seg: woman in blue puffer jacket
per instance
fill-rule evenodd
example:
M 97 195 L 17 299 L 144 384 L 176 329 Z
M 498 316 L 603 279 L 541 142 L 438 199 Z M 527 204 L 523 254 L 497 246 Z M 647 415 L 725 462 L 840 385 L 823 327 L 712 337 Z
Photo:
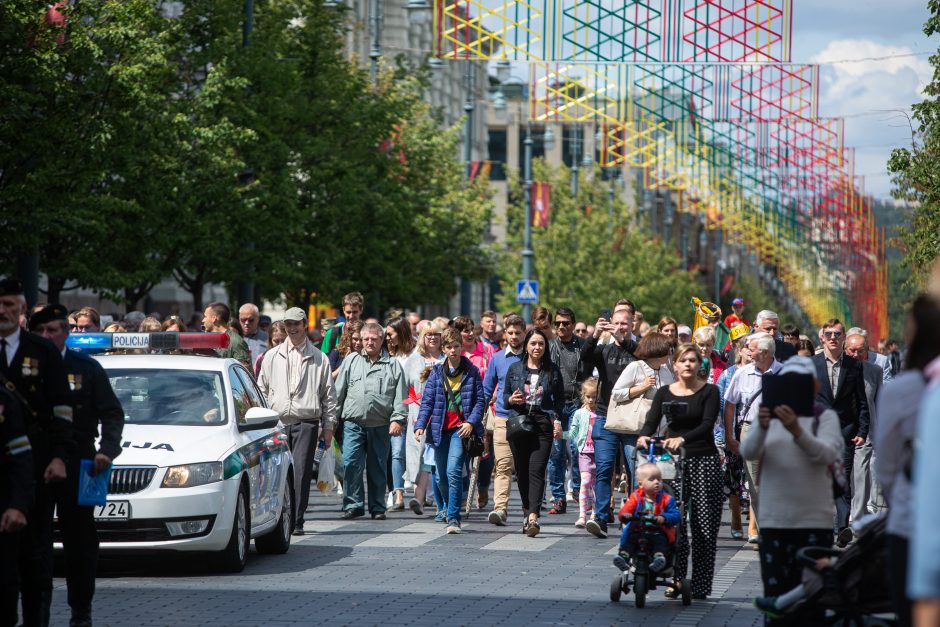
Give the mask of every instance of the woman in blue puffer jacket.
M 456 534 L 461 532 L 460 520 L 464 486 L 463 477 L 465 457 L 463 440 L 474 435 L 481 437 L 483 433 L 483 419 L 484 405 L 482 379 L 478 370 L 466 357 L 461 356 L 462 344 L 459 332 L 449 327 L 442 333 L 442 346 L 446 359 L 441 365 L 433 367 L 425 385 L 420 411 L 415 424 L 414 434 L 417 439 L 427 430 L 427 443 L 434 447 L 440 492 L 445 496 L 447 519 L 446 534 Z

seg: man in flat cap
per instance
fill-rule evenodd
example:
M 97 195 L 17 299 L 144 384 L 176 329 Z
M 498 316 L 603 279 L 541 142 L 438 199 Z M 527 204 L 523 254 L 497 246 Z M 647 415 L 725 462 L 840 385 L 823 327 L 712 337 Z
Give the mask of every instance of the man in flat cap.
M 88 356 L 66 348 L 66 342 L 69 335 L 68 312 L 62 305 L 49 305 L 30 318 L 29 329 L 53 343 L 62 356 L 68 378 L 74 414 L 73 433 L 75 453 L 67 464 L 67 479 L 56 495 L 58 516 L 61 524 L 68 591 L 68 600 L 71 610 L 71 627 L 91 626 L 92 602 L 94 594 L 99 542 L 95 525 L 93 507 L 78 505 L 77 500 L 81 459 L 93 460 L 94 474 L 104 471 L 121 452 L 121 439 L 124 422 L 124 412 L 100 363 Z M 96 451 L 95 440 L 99 434 L 99 423 L 101 428 L 101 440 Z
M 284 322 L 288 336 L 287 340 L 264 354 L 257 382 L 270 407 L 279 413 L 281 422 L 287 426 L 289 447 L 294 459 L 294 535 L 303 535 L 304 516 L 309 500 L 310 483 L 313 477 L 314 459 L 319 439 L 327 447 L 331 445 L 336 418 L 336 395 L 328 360 L 307 338 L 307 325 L 305 311 L 293 306 L 285 312 Z M 318 430 L 322 423 L 322 435 Z
M 34 458 L 35 495 L 33 508 L 28 515 L 28 522 L 20 537 L 20 570 L 23 622 L 27 625 L 48 625 L 52 594 L 52 537 L 54 484 L 66 480 L 66 464 L 75 446 L 72 439 L 73 417 L 67 376 L 61 355 L 50 341 L 21 329 L 19 323 L 26 306 L 22 285 L 16 279 L 0 279 L 0 383 L 10 391 L 20 405 Z M 16 615 L 15 596 L 12 609 L 8 607 L 10 596 L 3 596 L 0 612 L 4 616 Z

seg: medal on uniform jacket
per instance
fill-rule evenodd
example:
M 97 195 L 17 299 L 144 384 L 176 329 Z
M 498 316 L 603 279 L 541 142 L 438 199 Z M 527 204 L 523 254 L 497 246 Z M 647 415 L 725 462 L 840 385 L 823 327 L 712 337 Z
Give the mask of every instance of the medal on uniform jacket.
M 68 379 L 70 387 L 72 391 L 77 391 L 81 390 L 82 386 L 82 376 L 79 374 L 68 374 Z
M 22 376 L 33 376 L 38 374 L 38 360 L 28 357 L 24 357 L 22 365 Z

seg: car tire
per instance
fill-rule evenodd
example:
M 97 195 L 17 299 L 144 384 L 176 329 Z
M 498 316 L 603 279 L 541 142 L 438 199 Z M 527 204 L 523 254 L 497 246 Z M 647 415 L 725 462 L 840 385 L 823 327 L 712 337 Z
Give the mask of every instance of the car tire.
M 293 491 L 292 481 L 288 479 L 285 483 L 285 491 L 280 516 L 274 529 L 267 533 L 254 539 L 257 552 L 265 554 L 285 554 L 290 547 L 291 534 L 293 530 L 294 520 Z
M 219 570 L 230 573 L 237 573 L 243 570 L 247 561 L 247 556 L 250 543 L 250 511 L 245 489 L 242 485 L 238 491 L 231 535 L 226 548 L 217 556 L 216 561 Z

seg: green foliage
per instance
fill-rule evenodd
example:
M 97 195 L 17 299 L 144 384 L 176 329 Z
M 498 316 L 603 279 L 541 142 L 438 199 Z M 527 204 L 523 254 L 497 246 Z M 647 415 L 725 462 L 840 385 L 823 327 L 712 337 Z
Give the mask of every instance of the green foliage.
M 609 196 L 609 183 L 600 180 L 600 170 L 596 168 L 591 176 L 581 176 L 577 198 L 571 196 L 570 173 L 565 167 L 554 171 L 541 160 L 535 160 L 532 179 L 551 183 L 551 219 L 548 228 L 533 228 L 534 278 L 540 281 L 542 304 L 554 310 L 562 306 L 571 307 L 580 319 L 594 320 L 601 309 L 609 308 L 620 298 L 630 298 L 651 322 L 669 314 L 685 321 L 691 317 L 690 298 L 705 292 L 691 274 L 681 269 L 681 259 L 674 252 L 635 229 L 628 209 L 616 193 L 612 203 Z M 520 276 L 524 212 L 522 188 L 517 176 L 511 183 L 511 197 L 517 200 L 508 207 L 508 247 L 501 257 L 502 294 L 498 304 L 503 311 L 519 309 L 515 301 L 515 282 Z
M 888 170 L 895 175 L 893 197 L 908 201 L 913 208 L 911 224 L 900 231 L 899 242 L 904 252 L 904 265 L 911 271 L 910 284 L 921 289 L 925 284 L 930 266 L 940 253 L 940 173 L 936 166 L 940 153 L 940 76 L 940 51 L 930 57 L 929 61 L 934 68 L 933 78 L 924 90 L 925 100 L 912 106 L 914 122 L 919 127 L 911 149 L 903 148 L 894 150 L 888 162 Z M 928 37 L 940 32 L 940 0 L 929 0 L 928 6 L 930 17 L 922 29 Z
M 491 264 L 483 247 L 491 207 L 482 184 L 467 187 L 456 159 L 457 129 L 441 131 L 423 98 L 426 74 L 407 67 L 384 71 L 377 85 L 344 52 L 342 13 L 315 0 L 255 3 L 254 30 L 244 43 L 242 3 L 186 0 L 180 17 L 167 19 L 150 0 L 107 0 L 71 4 L 64 29 L 43 23 L 47 5 L 30 0 L 0 1 L 0 228 L 12 244 L 0 259 L 7 266 L 18 255 L 38 253 L 50 286 L 48 298 L 57 301 L 60 290 L 82 285 L 131 304 L 169 275 L 192 293 L 198 310 L 204 284 L 253 280 L 268 299 L 286 292 L 290 301 L 305 305 L 314 293 L 327 302 L 354 288 L 365 292 L 370 306 L 445 300 L 453 290 L 455 276 L 485 277 Z

